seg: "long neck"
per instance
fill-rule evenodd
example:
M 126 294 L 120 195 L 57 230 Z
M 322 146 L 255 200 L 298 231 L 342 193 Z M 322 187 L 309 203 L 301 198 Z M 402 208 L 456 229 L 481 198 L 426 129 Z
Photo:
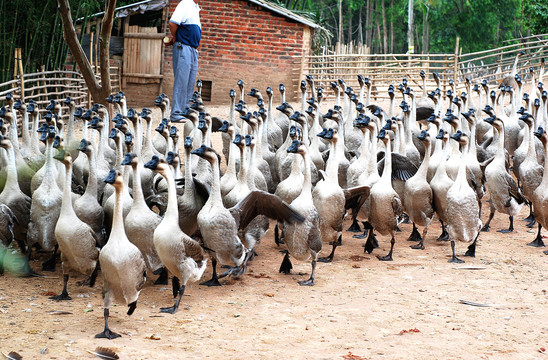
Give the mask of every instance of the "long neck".
M 9 189 L 11 190 L 16 188 L 19 189 L 17 170 L 16 163 L 15 153 L 11 144 L 7 149 L 8 160 L 7 169 L 7 174 L 6 183 L 4 189 Z
M 74 122 L 74 118 L 75 108 L 76 107 L 70 106 L 69 113 L 69 117 L 67 123 L 67 132 L 66 137 L 67 143 L 68 143 L 72 142 L 75 138 Z
M 303 188 L 301 194 L 308 195 L 306 196 L 311 196 L 312 185 L 311 180 L 310 157 L 308 153 L 303 154 L 304 162 L 304 179 Z
M 23 144 L 28 145 L 30 144 L 30 140 L 29 127 L 29 117 L 27 112 L 23 110 L 22 117 L 22 131 L 21 129 L 22 134 L 22 138 Z
M 338 169 L 339 165 L 338 156 L 337 141 L 334 139 L 335 140 L 331 142 L 331 150 L 326 165 L 326 172 L 329 180 L 332 181 L 336 182 L 338 186 Z
M 255 159 L 256 154 L 255 153 L 255 145 L 253 145 L 249 147 L 249 153 L 250 151 L 249 158 L 249 167 L 247 183 L 250 190 L 256 190 L 256 188 L 254 180 L 254 172 L 256 168 Z
M 150 151 L 152 151 L 153 147 L 152 138 L 152 121 L 150 118 L 146 118 L 146 132 L 144 142 L 144 147 L 142 148 L 145 148 Z
M 125 184 L 122 183 L 120 186 L 115 186 L 115 201 L 113 213 L 112 228 L 111 233 L 117 235 L 109 237 L 109 242 L 114 239 L 116 242 L 123 241 L 128 238 L 125 232 L 123 213 L 123 195 Z
M 146 204 L 143 193 L 141 179 L 141 173 L 140 166 L 137 162 L 136 164 L 132 164 L 133 174 L 133 197 L 134 205 L 146 205 Z
M 65 179 L 63 189 L 63 194 L 61 210 L 61 216 L 76 216 L 72 204 L 71 186 L 72 176 L 72 163 L 68 163 L 70 164 L 65 164 Z
M 135 126 L 135 141 L 134 150 L 136 154 L 139 159 L 141 158 L 143 143 L 143 132 L 142 121 L 141 117 L 137 117 L 136 119 Z
M 238 146 L 240 153 L 240 169 L 238 175 L 238 181 L 242 183 L 246 183 L 247 181 L 247 159 L 245 146 Z
M 548 186 L 548 156 L 545 156 L 544 164 L 544 168 L 543 177 L 541 183 L 541 185 Z M 544 151 L 545 154 L 548 154 L 548 142 L 544 141 L 543 143 Z M 531 141 L 532 143 L 534 142 L 532 141 Z
M 194 183 L 192 175 L 192 169 L 191 152 L 190 154 L 191 149 L 187 148 L 185 148 L 185 164 L 184 169 L 185 183 L 184 192 L 183 196 L 192 196 L 194 191 Z
M 31 145 L 35 153 L 38 153 L 39 149 L 39 141 L 38 132 L 36 131 L 39 127 L 39 115 L 38 111 L 36 111 L 31 114 L 33 126 L 32 125 L 31 141 Z
M 123 160 L 123 147 L 121 135 L 116 138 L 116 160 L 115 167 L 117 168 L 121 168 L 121 164 Z
M 359 102 L 363 103 L 364 102 L 365 92 L 365 85 L 361 85 L 360 87 Z
M 97 199 L 97 165 L 95 152 L 93 148 L 86 154 L 88 158 L 89 170 L 88 180 L 86 188 L 85 193 Z
M 55 177 L 56 177 L 55 166 L 53 156 L 53 152 L 52 147 L 53 143 L 53 139 L 47 139 L 46 145 L 45 156 L 46 162 L 45 160 L 44 170 L 45 168 L 44 176 L 42 181 L 51 182 L 52 184 L 56 184 Z
M 211 189 L 209 197 L 206 203 L 222 204 L 221 188 L 220 181 L 220 173 L 218 160 L 216 158 L 211 162 L 210 162 L 212 170 L 212 176 Z M 243 164 L 243 159 L 242 162 Z
M 225 175 L 228 174 L 236 174 L 236 151 L 239 151 L 238 147 L 234 144 L 233 145 L 234 135 L 231 135 L 229 147 L 229 154 L 227 168 Z M 185 165 L 186 167 L 186 162 Z M 186 170 L 185 173 L 186 175 Z
M 381 177 L 381 181 L 390 182 L 391 182 L 392 164 L 391 148 L 390 143 L 390 138 L 387 134 L 387 140 L 385 148 L 384 169 Z
M 425 146 L 425 153 L 424 158 L 418 169 L 417 173 L 421 178 L 426 179 L 428 170 L 429 163 L 431 156 L 431 145 L 430 141 L 428 141 Z
M 497 146 L 497 150 L 496 157 L 500 158 L 504 158 L 505 157 L 504 146 L 505 137 L 504 130 L 504 126 L 499 132 L 497 128 L 497 131 L 499 135 Z

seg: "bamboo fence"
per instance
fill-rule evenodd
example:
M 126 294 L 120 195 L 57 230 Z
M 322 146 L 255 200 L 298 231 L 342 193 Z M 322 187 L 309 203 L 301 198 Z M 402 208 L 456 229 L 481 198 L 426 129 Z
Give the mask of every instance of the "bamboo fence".
M 373 84 L 372 95 L 376 98 L 388 98 L 387 89 L 390 84 L 396 85 L 402 82 L 403 77 L 407 79 L 409 85 L 417 91 L 423 91 L 423 84 L 419 74 L 422 69 L 427 73 L 426 88 L 431 90 L 437 86 L 430 73 L 436 72 L 441 75 L 440 89 L 444 91 L 448 88 L 451 79 L 459 90 L 464 90 L 466 77 L 474 82 L 486 79 L 492 84 L 496 84 L 511 73 L 514 61 L 519 52 L 523 51 L 527 53 L 519 59 L 517 70 L 523 80 L 529 79 L 529 69 L 532 68 L 538 74 L 541 59 L 548 56 L 548 34 L 542 34 L 511 40 L 511 44 L 495 49 L 466 54 L 461 54 L 458 37 L 454 53 L 449 54 L 371 54 L 367 51 L 353 46 L 342 46 L 338 45 L 332 50 L 323 48 L 320 55 L 312 55 L 307 57 L 301 75 L 302 79 L 307 73 L 313 76 L 319 87 L 330 88 L 330 83 L 342 78 L 348 86 L 354 87 L 355 92 L 359 86 L 357 75 L 369 77 Z

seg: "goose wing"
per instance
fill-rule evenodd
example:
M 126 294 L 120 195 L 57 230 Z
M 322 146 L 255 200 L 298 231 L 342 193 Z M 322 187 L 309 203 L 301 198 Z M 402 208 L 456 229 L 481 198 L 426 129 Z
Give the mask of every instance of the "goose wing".
M 519 203 L 517 204 L 521 204 L 526 201 L 525 200 L 525 199 L 519 188 L 517 183 L 513 177 L 509 174 L 506 171 L 503 175 L 508 185 L 508 187 L 509 195 L 513 198 Z
M 394 196 L 392 199 L 392 206 L 394 213 L 396 216 L 397 217 L 403 214 L 403 209 L 401 201 L 399 197 L 398 196 Z
M 240 229 L 244 229 L 257 215 L 263 215 L 267 217 L 278 221 L 291 223 L 296 222 L 302 222 L 305 218 L 277 196 L 258 190 L 251 192 L 243 199 L 234 206 L 229 209 Z
M 195 196 L 198 203 L 205 204 L 207 201 L 209 197 L 211 189 L 209 185 L 206 183 L 201 181 L 195 177 L 193 177 L 195 193 Z
M 431 107 L 424 106 L 420 106 L 416 108 L 416 120 L 419 121 L 428 119 L 434 112 L 434 109 Z
M 195 240 L 189 237 L 185 234 L 183 239 L 185 248 L 185 254 L 189 257 L 193 259 L 198 263 L 204 259 L 205 254 L 204 250 L 198 241 Z
M 358 211 L 365 202 L 369 196 L 370 192 L 370 186 L 357 186 L 343 190 L 345 197 L 345 210 L 351 209 L 354 211 Z
M 11 210 L 8 206 L 4 204 L 0 204 L 0 233 L 2 236 L 2 240 L 4 244 L 9 245 L 13 241 L 14 237 L 13 229 L 14 225 L 17 221 L 17 219 Z
M 211 119 L 212 132 L 218 132 L 220 128 L 221 128 L 223 124 L 223 120 L 221 118 L 214 116 Z
M 391 179 L 394 180 L 399 179 L 405 181 L 409 179 L 415 175 L 419 168 L 407 157 L 397 153 L 392 153 L 392 170 Z M 384 157 L 377 163 L 379 175 L 383 175 L 382 174 L 384 167 Z

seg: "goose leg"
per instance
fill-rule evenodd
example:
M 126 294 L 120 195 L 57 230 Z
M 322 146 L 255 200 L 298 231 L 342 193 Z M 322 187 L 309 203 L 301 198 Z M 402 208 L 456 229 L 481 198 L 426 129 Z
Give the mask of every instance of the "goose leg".
M 392 256 L 393 252 L 393 248 L 395 243 L 395 239 L 393 236 L 391 239 L 391 247 L 389 252 L 386 256 L 380 257 L 382 256 L 377 256 L 380 261 L 391 261 L 393 260 Z
M 72 298 L 68 295 L 67 288 L 67 287 L 69 276 L 68 274 L 64 274 L 63 277 L 63 287 L 62 291 L 60 295 L 52 296 L 48 299 L 60 301 L 63 300 L 72 300 Z
M 372 228 L 368 221 L 364 222 L 362 222 L 364 229 L 364 230 L 363 234 L 357 235 L 353 235 L 353 238 L 357 238 L 360 239 L 366 238 L 368 235 L 369 230 Z
M 425 250 L 424 244 L 424 240 L 426 236 L 428 229 L 428 227 L 425 227 L 423 231 L 422 235 L 420 238 L 419 243 L 410 246 L 410 248 L 415 249 Z M 417 232 L 418 234 L 418 231 Z
M 508 229 L 498 230 L 498 232 L 503 233 L 509 233 L 514 231 L 513 222 L 513 216 L 509 216 L 509 223 L 510 221 L 509 227 Z
M 535 247 L 544 247 L 545 245 L 542 239 L 541 233 L 541 229 L 542 227 L 540 223 L 538 225 L 538 232 L 536 237 L 535 240 L 527 244 L 527 245 Z
M 437 241 L 449 241 L 449 235 L 447 231 L 446 227 L 441 219 L 440 220 L 441 225 L 442 229 L 442 232 L 438 238 Z
M 455 241 L 453 240 L 451 240 L 452 256 L 452 258 L 447 262 L 452 263 L 464 263 L 464 261 L 456 257 L 455 250 Z
M 413 221 L 413 227 L 412 232 L 407 240 L 408 241 L 421 241 L 422 239 L 420 233 L 419 233 L 415 223 Z
M 353 218 L 353 220 L 352 225 L 346 230 L 349 232 L 361 232 L 361 229 L 358 222 L 356 218 Z
M 210 280 L 200 283 L 200 285 L 211 286 L 221 286 L 216 270 L 217 261 L 213 256 L 212 259 L 212 269 L 213 267 L 212 277 Z
M 484 232 L 489 232 L 490 228 L 490 223 L 493 218 L 495 214 L 495 210 L 493 209 L 492 208 L 488 219 L 488 220 L 484 226 L 482 227 L 481 231 Z
M 316 259 L 315 257 L 312 261 L 312 269 L 311 274 L 309 279 L 305 281 L 298 281 L 298 284 L 302 286 L 314 286 L 315 282 L 314 280 L 314 276 L 316 265 Z
M 279 231 L 278 223 L 277 223 L 274 230 L 274 236 L 276 245 L 279 247 L 280 244 L 284 244 L 284 242 L 280 236 Z M 282 234 L 283 236 L 283 232 L 282 230 Z
M 533 211 L 532 206 L 532 202 L 527 201 L 527 205 L 529 206 L 530 211 L 528 217 L 527 217 L 522 220 L 530 223 L 526 225 L 529 227 L 532 227 L 536 222 Z M 533 223 L 533 225 L 530 224 Z M 532 226 L 529 226 L 530 225 Z
M 167 285 L 168 283 L 168 272 L 166 267 L 161 267 L 154 272 L 155 276 L 159 274 L 159 276 L 155 282 L 154 281 L 154 285 Z
M 290 274 L 292 267 L 292 265 L 289 256 L 289 252 L 287 251 L 285 251 L 285 255 L 279 269 L 279 273 Z
M 371 254 L 371 253 L 374 249 L 379 247 L 378 242 L 374 233 L 373 229 L 371 225 L 369 225 L 370 229 L 369 228 L 369 233 L 365 244 L 364 245 L 364 253 L 368 253 Z
M 337 247 L 341 242 L 342 234 L 340 234 L 338 238 L 338 241 L 334 241 L 330 243 L 333 246 L 330 255 L 326 257 L 322 257 L 317 260 L 317 261 L 325 263 L 332 262 L 334 257 L 335 250 Z
M 479 236 L 479 234 L 478 234 L 471 245 L 468 246 L 468 249 L 464 255 L 464 256 L 475 257 L 475 252 L 476 248 L 477 240 Z
M 47 260 L 42 263 L 42 271 L 47 271 L 54 272 L 56 268 L 56 261 L 60 256 L 57 252 L 58 248 L 58 244 L 56 244 L 51 257 Z
M 120 337 L 121 337 L 121 335 L 111 331 L 109 328 L 108 324 L 109 310 L 110 309 L 106 308 L 104 310 L 104 317 L 105 325 L 104 330 L 103 332 L 96 335 L 95 334 L 95 338 L 106 338 L 110 340 Z
M 168 313 L 173 314 L 176 312 L 177 312 L 181 299 L 184 293 L 185 287 L 185 285 L 182 285 L 178 290 L 178 297 L 175 303 L 172 307 L 161 308 L 160 312 L 163 313 Z

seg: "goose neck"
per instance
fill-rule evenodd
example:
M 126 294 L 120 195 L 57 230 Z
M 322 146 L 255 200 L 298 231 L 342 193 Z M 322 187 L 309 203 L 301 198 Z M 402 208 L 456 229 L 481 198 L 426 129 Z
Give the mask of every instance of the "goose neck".
M 111 234 L 114 234 L 115 236 L 111 235 L 109 239 L 109 244 L 113 239 L 117 242 L 122 241 L 127 238 L 125 231 L 123 215 L 123 196 L 125 185 L 123 182 L 122 184 L 115 186 L 115 196 Z
M 63 196 L 62 200 L 61 213 L 60 211 L 61 216 L 76 216 L 72 204 L 71 188 L 72 174 L 72 162 L 64 163 L 65 169 L 65 176 L 63 188 Z
M 132 166 L 133 174 L 133 200 L 135 205 L 146 205 L 146 203 L 144 197 L 142 188 L 141 175 L 141 171 L 140 166 L 141 166 L 137 161 L 137 163 L 130 165 Z
M 385 148 L 384 169 L 380 179 L 386 182 L 390 182 L 391 180 L 392 166 L 392 158 L 391 149 L 390 138 L 387 134 L 387 140 Z
M 16 164 L 16 158 L 14 150 L 12 144 L 6 149 L 8 158 L 7 169 L 7 174 L 6 183 L 3 191 L 6 191 L 8 189 L 12 190 L 18 188 L 19 188 L 18 179 L 17 169 Z
M 336 182 L 338 185 L 338 169 L 339 165 L 338 156 L 338 152 L 337 145 L 338 141 L 334 140 L 331 144 L 331 150 L 326 165 L 326 173 L 329 180 L 332 181 Z
M 88 159 L 89 169 L 88 181 L 86 187 L 85 194 L 89 194 L 89 196 L 94 196 L 92 197 L 97 198 L 97 162 L 95 152 L 93 148 L 88 152 L 86 154 Z

